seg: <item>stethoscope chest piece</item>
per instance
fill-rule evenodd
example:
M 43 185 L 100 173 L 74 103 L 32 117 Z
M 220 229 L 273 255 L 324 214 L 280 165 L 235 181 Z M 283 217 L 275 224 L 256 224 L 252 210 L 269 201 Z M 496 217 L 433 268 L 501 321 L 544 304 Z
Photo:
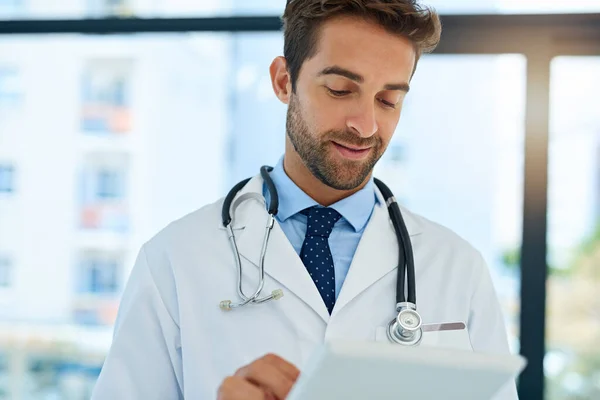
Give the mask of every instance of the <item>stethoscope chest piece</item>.
M 389 340 L 395 343 L 412 346 L 413 345 L 418 345 L 422 338 L 422 320 L 414 305 L 409 302 L 398 304 L 397 308 L 399 311 L 397 317 L 391 320 L 388 325 L 387 334 Z

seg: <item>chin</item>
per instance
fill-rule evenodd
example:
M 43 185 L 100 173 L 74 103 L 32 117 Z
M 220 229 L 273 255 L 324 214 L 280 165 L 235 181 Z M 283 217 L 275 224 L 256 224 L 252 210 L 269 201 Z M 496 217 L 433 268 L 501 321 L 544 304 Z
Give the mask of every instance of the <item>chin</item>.
M 352 190 L 362 185 L 371 172 L 368 160 L 336 160 L 329 165 L 334 165 L 336 166 L 327 172 L 324 183 L 333 188 L 339 190 Z
M 330 163 L 335 166 L 335 168 L 339 173 L 349 177 L 349 178 L 356 177 L 356 175 L 359 175 L 365 171 L 370 169 L 372 162 L 371 158 L 357 159 L 349 159 L 344 157 L 340 155 L 335 155 L 330 158 Z

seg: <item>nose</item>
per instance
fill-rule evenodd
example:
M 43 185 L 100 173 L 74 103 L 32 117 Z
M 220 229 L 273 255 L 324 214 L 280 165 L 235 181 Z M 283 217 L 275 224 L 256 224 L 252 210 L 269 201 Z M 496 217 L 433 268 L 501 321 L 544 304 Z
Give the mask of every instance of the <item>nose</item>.
M 370 102 L 361 102 L 354 113 L 347 119 L 347 127 L 356 132 L 362 137 L 369 137 L 374 135 L 378 130 L 378 125 L 375 113 L 375 105 Z

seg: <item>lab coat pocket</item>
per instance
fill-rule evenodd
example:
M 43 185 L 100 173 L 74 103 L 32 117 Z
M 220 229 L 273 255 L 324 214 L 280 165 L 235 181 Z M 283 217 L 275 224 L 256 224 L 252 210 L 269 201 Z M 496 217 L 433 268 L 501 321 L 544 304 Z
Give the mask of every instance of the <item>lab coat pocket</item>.
M 419 345 L 422 346 L 444 348 L 464 350 L 469 351 L 473 351 L 468 330 L 465 324 L 461 322 L 454 322 L 452 323 L 446 323 L 424 324 L 422 328 L 423 334 L 422 339 Z M 385 341 L 389 341 L 387 334 L 388 326 L 380 326 L 376 328 L 375 337 L 375 341 L 380 342 Z

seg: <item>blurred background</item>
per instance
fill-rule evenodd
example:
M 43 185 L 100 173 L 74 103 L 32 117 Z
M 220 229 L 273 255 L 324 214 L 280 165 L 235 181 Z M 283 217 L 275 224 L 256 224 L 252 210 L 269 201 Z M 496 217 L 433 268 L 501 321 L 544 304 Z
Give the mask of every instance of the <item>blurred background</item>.
M 256 17 L 256 21 L 275 21 L 285 8 L 283 0 L 11 0 L 0 0 L 0 349 L 0 399 L 88 399 L 108 349 L 121 293 L 140 245 L 168 223 L 224 195 L 234 183 L 257 172 L 260 165 L 276 163 L 284 148 L 285 108 L 273 95 L 268 72 L 269 62 L 283 51 L 282 34 L 276 29 L 236 29 L 237 16 Z M 435 54 L 425 56 L 420 63 L 395 136 L 376 173 L 408 208 L 455 230 L 479 249 L 487 260 L 505 314 L 512 351 L 530 356 L 531 370 L 523 376 L 522 399 L 600 400 L 600 99 L 600 0 L 430 0 L 422 3 L 436 7 L 450 35 Z M 195 32 L 111 32 L 107 24 L 99 34 L 68 33 L 59 27 L 90 19 L 127 21 L 132 18 L 170 18 L 197 18 L 199 28 L 205 18 L 223 17 L 225 22 L 218 31 L 202 28 Z M 555 21 L 562 53 L 552 50 L 554 44 L 530 34 L 521 41 L 506 26 L 538 21 Z M 575 15 L 583 22 L 591 21 L 592 47 L 561 23 Z M 489 37 L 474 35 L 488 20 L 500 27 Z M 45 21 L 56 22 L 52 27 L 36 34 Z M 535 344 L 525 348 L 526 338 Z

